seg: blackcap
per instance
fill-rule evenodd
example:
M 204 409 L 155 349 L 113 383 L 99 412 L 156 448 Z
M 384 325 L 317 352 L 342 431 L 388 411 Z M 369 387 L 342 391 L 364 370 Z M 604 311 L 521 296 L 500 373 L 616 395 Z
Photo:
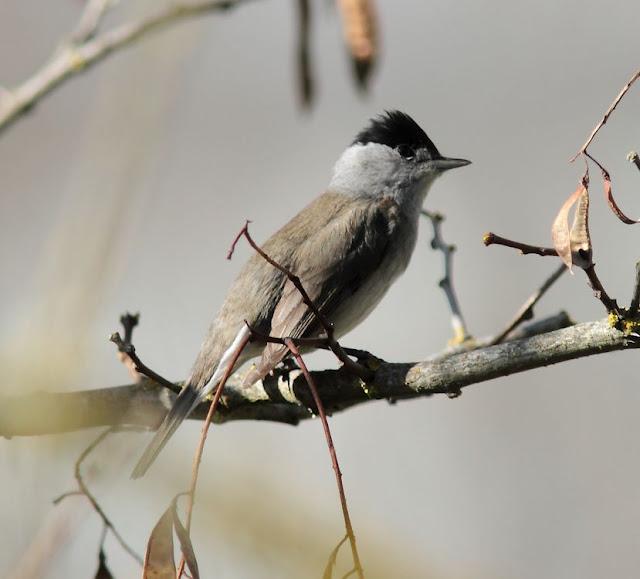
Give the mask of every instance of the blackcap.
M 432 183 L 447 170 L 468 165 L 468 160 L 443 157 L 428 136 L 410 116 L 398 111 L 389 111 L 370 121 L 338 159 L 328 189 L 277 231 L 263 246 L 264 251 L 278 263 L 299 276 L 306 291 L 317 307 L 334 326 L 337 339 L 362 322 L 380 301 L 394 281 L 406 268 L 415 247 L 420 213 L 426 195 Z M 303 301 L 301 294 L 287 277 L 255 253 L 246 263 L 233 284 L 201 347 L 188 380 L 133 471 L 133 479 L 142 476 L 180 424 L 218 385 L 238 346 L 250 335 L 245 320 L 259 332 L 278 337 L 315 337 L 323 332 L 321 325 Z M 250 341 L 235 365 L 260 356 L 245 376 L 243 384 L 247 386 L 262 378 L 288 355 L 287 347 L 273 342 L 266 345 Z

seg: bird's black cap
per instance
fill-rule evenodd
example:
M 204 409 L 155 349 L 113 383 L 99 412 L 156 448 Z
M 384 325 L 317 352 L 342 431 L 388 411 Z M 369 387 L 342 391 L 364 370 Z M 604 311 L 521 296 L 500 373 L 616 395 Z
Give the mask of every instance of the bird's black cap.
M 352 144 L 359 144 L 376 143 L 385 145 L 395 149 L 404 157 L 413 157 L 417 149 L 427 149 L 433 159 L 438 159 L 442 157 L 435 145 L 420 126 L 408 114 L 395 110 L 387 111 L 370 121 L 369 125 L 358 134 Z

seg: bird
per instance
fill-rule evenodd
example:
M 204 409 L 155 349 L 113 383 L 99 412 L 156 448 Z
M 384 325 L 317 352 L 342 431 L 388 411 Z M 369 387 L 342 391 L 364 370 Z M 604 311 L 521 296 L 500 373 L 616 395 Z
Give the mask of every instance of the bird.
M 420 214 L 427 193 L 434 181 L 448 170 L 469 165 L 469 160 L 442 156 L 433 142 L 413 118 L 399 110 L 388 110 L 369 121 L 337 160 L 328 188 L 267 240 L 261 248 L 273 260 L 299 277 L 306 292 L 323 316 L 333 325 L 334 337 L 338 339 L 362 322 L 378 304 L 392 284 L 407 268 L 416 243 Z M 132 472 L 132 479 L 143 476 L 183 420 L 217 388 L 242 343 L 247 345 L 235 362 L 235 369 L 252 358 L 258 358 L 244 376 L 242 386 L 250 386 L 270 373 L 289 353 L 287 346 L 277 343 L 261 343 L 257 340 L 247 341 L 252 331 L 281 338 L 319 337 L 324 329 L 291 280 L 256 252 L 246 263 L 231 286 L 220 310 L 210 327 L 183 388 Z

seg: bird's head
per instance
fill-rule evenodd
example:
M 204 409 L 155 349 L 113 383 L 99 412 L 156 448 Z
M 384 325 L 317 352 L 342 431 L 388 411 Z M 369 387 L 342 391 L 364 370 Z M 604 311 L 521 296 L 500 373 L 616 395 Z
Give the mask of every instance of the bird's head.
M 422 200 L 432 182 L 447 170 L 468 165 L 470 161 L 464 159 L 444 157 L 440 153 L 433 142 L 419 125 L 408 114 L 394 110 L 386 112 L 371 120 L 368 126 L 360 132 L 335 165 L 331 188 L 344 193 L 356 196 L 376 197 L 382 195 L 391 195 L 401 199 L 418 197 Z

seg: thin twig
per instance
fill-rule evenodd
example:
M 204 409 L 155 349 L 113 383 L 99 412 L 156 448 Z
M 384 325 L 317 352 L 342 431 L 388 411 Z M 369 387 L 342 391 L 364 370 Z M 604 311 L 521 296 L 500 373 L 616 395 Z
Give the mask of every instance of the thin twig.
M 517 249 L 524 254 L 533 253 L 544 256 L 556 256 L 558 255 L 555 249 L 529 245 L 498 236 L 493 233 L 488 233 L 484 235 L 484 243 L 486 246 L 493 245 L 500 245 Z M 582 268 L 589 280 L 589 283 L 594 292 L 594 296 L 601 301 L 609 313 L 614 313 L 621 318 L 622 314 L 615 299 L 610 298 L 604 288 L 595 271 L 595 265 L 592 261 L 589 266 Z
M 3 91 L 0 95 L 0 132 L 25 113 L 63 82 L 99 62 L 107 56 L 128 46 L 148 35 L 156 32 L 169 25 L 206 13 L 226 10 L 247 0 L 183 0 L 174 2 L 150 15 L 137 21 L 122 24 L 86 40 L 80 44 L 68 43 L 55 53 L 47 63 L 22 84 L 12 89 Z
M 490 345 L 495 345 L 504 341 L 506 337 L 524 321 L 531 319 L 533 316 L 533 308 L 549 289 L 564 273 L 567 269 L 565 265 L 561 264 L 529 298 L 524 303 L 516 313 L 514 317 L 502 332 L 495 337 L 490 343 Z
M 627 159 L 632 163 L 640 170 L 640 157 L 637 152 L 633 151 L 627 155 Z
M 120 352 L 124 353 L 133 361 L 136 371 L 146 376 L 153 381 L 175 393 L 179 393 L 181 388 L 158 374 L 143 363 L 137 355 L 135 347 L 132 343 L 127 343 L 123 341 L 119 333 L 115 332 L 110 336 L 109 340 L 115 344 Z
M 79 490 L 65 493 L 53 501 L 56 505 L 64 498 L 77 494 L 82 494 L 87 498 L 95 511 L 125 551 L 141 565 L 143 564 L 143 560 L 126 542 L 116 529 L 113 524 L 88 488 L 82 476 L 81 467 L 85 460 L 93 451 L 100 444 L 112 433 L 123 430 L 123 428 L 116 426 L 112 426 L 104 431 L 92 442 L 88 445 L 75 462 L 74 474 Z
M 98 29 L 103 17 L 112 4 L 114 0 L 87 0 L 84 10 L 76 27 L 70 38 L 71 42 L 75 44 L 79 44 L 85 42 L 94 36 Z
M 342 476 L 327 419 L 322 402 L 319 395 L 314 381 L 294 341 L 286 337 L 285 342 L 301 369 L 304 375 L 314 400 L 323 428 L 337 484 L 347 536 L 348 536 L 353 558 L 354 565 L 354 569 L 360 579 L 364 578 L 364 575 L 359 556 L 356 543 L 356 539 L 351 522 L 346 497 L 342 480 Z
M 239 239 L 244 236 L 252 248 L 266 261 L 285 275 L 290 280 L 301 295 L 304 303 L 312 312 L 324 330 L 326 335 L 326 341 L 333 353 L 347 369 L 365 381 L 370 380 L 373 376 L 373 372 L 368 368 L 352 360 L 334 337 L 334 326 L 320 311 L 316 306 L 307 293 L 299 277 L 267 255 L 261 247 L 257 245 L 249 233 L 248 228 L 250 221 L 247 219 L 244 226 L 236 236 L 227 255 L 227 259 L 231 259 Z
M 579 156 L 586 153 L 589 146 L 592 142 L 598 132 L 606 123 L 613 112 L 630 88 L 640 77 L 640 70 L 638 70 L 621 90 L 600 121 L 594 128 L 589 136 L 581 148 L 570 160 L 572 162 Z
M 433 237 L 431 241 L 431 247 L 435 250 L 439 250 L 443 253 L 444 261 L 444 277 L 440 280 L 439 285 L 443 290 L 448 301 L 451 314 L 451 321 L 454 335 L 453 340 L 453 344 L 459 344 L 464 342 L 471 338 L 463 316 L 461 310 L 453 284 L 453 255 L 456 249 L 454 245 L 446 244 L 442 238 L 441 231 L 441 227 L 444 217 L 442 214 L 422 210 L 422 214 L 431 220 L 433 231 Z
M 189 490 L 187 493 L 186 522 L 185 527 L 188 533 L 190 532 L 193 508 L 195 501 L 195 496 L 200 465 L 205 443 L 207 436 L 209 427 L 212 421 L 226 383 L 233 371 L 238 359 L 249 342 L 251 336 L 247 334 L 238 345 L 229 364 L 226 369 L 222 378 L 218 385 L 201 431 L 201 435 L 194 456 L 192 466 L 192 475 Z M 182 556 L 176 577 L 179 579 L 182 575 L 185 565 L 185 558 Z
M 549 248 L 540 246 L 536 246 L 518 242 L 497 235 L 492 232 L 489 232 L 483 235 L 483 242 L 485 246 L 496 245 L 500 245 L 513 248 L 519 250 L 523 255 L 530 254 L 536 254 L 542 256 L 558 256 L 557 251 L 553 248 Z
M 619 308 L 615 299 L 610 298 L 604 288 L 595 271 L 595 264 L 592 263 L 589 267 L 585 268 L 584 270 L 589 280 L 589 283 L 594 292 L 595 297 L 601 301 L 608 311 L 614 313 L 619 316 L 623 316 Z

